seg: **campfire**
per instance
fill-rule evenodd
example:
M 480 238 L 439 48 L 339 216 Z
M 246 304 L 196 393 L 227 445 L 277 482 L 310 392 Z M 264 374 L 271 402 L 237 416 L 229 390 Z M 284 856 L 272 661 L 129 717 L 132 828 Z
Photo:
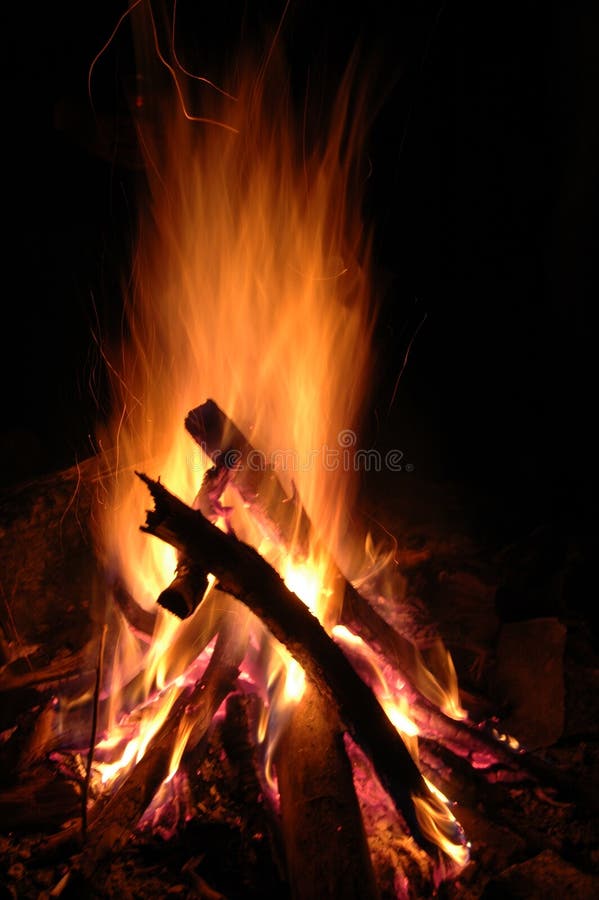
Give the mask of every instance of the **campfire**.
M 458 878 L 470 861 L 469 835 L 460 823 L 459 789 L 472 782 L 484 797 L 515 781 L 557 778 L 491 718 L 481 720 L 464 708 L 451 655 L 437 633 L 426 641 L 416 640 L 395 538 L 361 519 L 355 501 L 360 478 L 374 467 L 401 472 L 401 452 L 385 455 L 361 445 L 358 435 L 375 365 L 372 335 L 377 303 L 372 293 L 370 237 L 361 210 L 369 100 L 348 71 L 323 134 L 306 145 L 278 59 L 241 77 L 236 94 L 204 84 L 200 112 L 181 91 L 182 69 L 158 54 L 176 84 L 168 109 L 152 99 L 150 116 L 140 100 L 137 121 L 149 190 L 130 282 L 125 291 L 123 339 L 116 349 L 100 345 L 113 388 L 115 416 L 99 437 L 98 474 L 93 477 L 93 535 L 103 582 L 90 606 L 93 631 L 86 652 L 45 678 L 54 691 L 39 721 L 52 721 L 52 742 L 38 732 L 29 749 L 37 761 L 46 751 L 58 772 L 76 785 L 80 814 L 44 842 L 43 854 L 67 854 L 68 863 L 51 896 L 97 890 L 103 871 L 134 841 L 161 839 L 166 845 L 206 816 L 229 771 L 243 784 L 239 818 L 243 854 L 270 858 L 278 897 L 425 897 Z M 192 896 L 223 897 L 202 873 L 202 846 L 184 867 Z

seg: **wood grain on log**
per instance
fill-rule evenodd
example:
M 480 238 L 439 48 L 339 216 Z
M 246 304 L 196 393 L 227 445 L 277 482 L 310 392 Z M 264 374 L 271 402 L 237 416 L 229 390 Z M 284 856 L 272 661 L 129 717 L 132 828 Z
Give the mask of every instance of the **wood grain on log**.
M 341 726 L 326 699 L 309 683 L 302 698 L 292 712 L 276 752 L 275 763 L 279 788 L 282 825 L 291 893 L 294 900 L 312 900 L 316 884 L 321 900 L 374 900 L 378 895 L 360 810 L 354 787 L 351 765 L 346 754 Z

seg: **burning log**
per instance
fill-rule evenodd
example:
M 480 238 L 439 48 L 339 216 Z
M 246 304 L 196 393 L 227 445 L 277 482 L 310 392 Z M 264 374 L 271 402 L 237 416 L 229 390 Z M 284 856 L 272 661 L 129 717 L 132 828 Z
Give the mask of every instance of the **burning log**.
M 86 671 L 88 647 L 86 646 L 83 650 L 53 659 L 44 668 L 16 674 L 5 671 L 0 674 L 0 693 L 12 691 L 35 686 L 51 687 L 70 679 L 81 679 L 81 673 Z
M 195 610 L 201 601 L 208 585 L 206 574 L 203 569 L 192 561 L 179 554 L 176 575 L 173 581 L 161 593 L 157 599 L 157 603 L 181 619 L 189 617 Z M 207 471 L 203 479 L 202 484 L 193 504 L 193 508 L 199 510 L 212 522 L 216 518 L 215 513 L 219 506 L 219 500 L 228 479 L 228 473 L 226 469 L 216 467 Z
M 297 495 L 288 497 L 275 471 L 266 465 L 262 456 L 212 399 L 203 404 L 189 412 L 185 420 L 185 428 L 215 465 L 217 471 L 224 469 L 229 473 L 231 483 L 242 499 L 251 509 L 253 515 L 263 532 L 272 539 L 288 548 L 295 547 L 305 554 L 314 538 L 311 522 Z M 412 691 L 429 710 L 431 717 L 440 714 L 418 687 L 418 677 L 422 667 L 420 652 L 413 643 L 395 630 L 369 603 L 336 566 L 336 580 L 341 585 L 342 604 L 338 622 L 357 635 L 394 666 L 408 682 Z
M 304 669 L 309 679 L 332 705 L 344 726 L 370 759 L 383 786 L 401 813 L 414 838 L 430 852 L 433 846 L 423 832 L 416 811 L 415 798 L 433 806 L 435 802 L 405 744 L 371 691 L 357 674 L 343 653 L 300 599 L 287 588 L 278 574 L 252 547 L 221 531 L 196 511 L 171 494 L 162 484 L 138 472 L 139 477 L 147 484 L 155 503 L 155 509 L 148 512 L 142 531 L 161 538 L 216 577 L 222 590 L 240 600 L 261 618 L 276 638 L 283 643 Z M 452 843 L 462 843 L 461 831 L 454 821 L 448 839 Z
M 81 874 L 88 880 L 108 853 L 119 848 L 126 842 L 137 822 L 151 801 L 158 788 L 168 776 L 174 745 L 178 734 L 186 727 L 191 731 L 187 746 L 191 748 L 198 744 L 206 732 L 216 711 L 234 686 L 245 651 L 247 640 L 246 616 L 233 625 L 232 619 L 239 616 L 232 616 L 223 621 L 212 656 L 202 679 L 191 691 L 180 696 L 163 725 L 150 743 L 141 761 L 133 768 L 102 810 L 92 819 L 88 831 L 86 845 L 78 865 Z
M 222 741 L 228 762 L 233 771 L 233 779 L 236 784 L 236 796 L 242 812 L 242 824 L 241 833 L 245 859 L 268 859 L 272 868 L 272 879 L 269 895 L 277 893 L 276 887 L 287 880 L 279 815 L 271 804 L 264 802 L 264 776 L 263 761 L 255 740 L 256 726 L 263 709 L 262 700 L 255 694 L 233 693 L 226 701 L 226 714 L 221 726 Z M 247 886 L 255 888 L 253 881 L 249 881 Z
M 297 497 L 288 498 L 274 469 L 266 465 L 263 457 L 213 400 L 209 399 L 203 404 L 189 412 L 185 420 L 185 428 L 218 469 L 228 472 L 235 488 L 243 499 L 251 508 L 254 516 L 264 533 L 277 543 L 289 547 L 294 539 L 301 548 L 307 548 L 312 528 L 310 520 Z
M 228 471 L 232 485 L 251 510 L 262 531 L 273 540 L 288 548 L 293 546 L 306 553 L 313 538 L 311 522 L 297 495 L 288 497 L 274 470 L 264 465 L 263 457 L 247 440 L 243 434 L 212 399 L 189 412 L 185 420 L 185 428 L 216 466 L 216 471 Z M 369 603 L 336 566 L 336 579 L 341 588 L 342 601 L 339 622 L 367 643 L 376 652 L 401 672 L 403 678 L 407 680 L 413 693 L 418 696 L 432 717 L 441 715 L 422 693 L 418 686 L 418 675 L 422 667 L 419 650 L 413 643 L 395 630 Z
M 282 825 L 292 897 L 298 900 L 313 900 L 314 886 L 318 884 L 319 897 L 334 900 L 339 897 L 358 900 L 374 900 L 378 895 L 359 805 L 355 792 L 351 766 L 345 750 L 342 730 L 336 717 L 331 715 L 330 705 L 313 685 L 307 685 L 304 695 L 293 711 L 278 748 L 275 762 L 278 780 Z M 318 829 L 312 826 L 318 821 Z
M 191 664 L 201 653 L 214 637 L 219 629 L 221 621 L 222 600 L 210 591 L 204 598 L 201 618 L 187 619 L 175 635 L 170 646 L 171 665 L 169 669 L 169 679 L 173 680 L 183 675 Z M 122 690 L 133 698 L 138 697 L 145 682 L 146 674 L 141 668 L 127 684 L 121 685 Z M 110 709 L 111 698 L 108 694 L 100 700 L 100 731 L 106 727 Z M 130 702 L 125 701 L 120 709 L 127 714 L 131 709 Z M 119 596 L 126 595 L 123 588 L 119 586 Z M 117 599 L 117 604 L 122 611 L 122 604 Z
M 461 809 L 471 811 L 483 809 L 485 814 L 476 813 L 477 822 L 491 823 L 516 835 L 531 852 L 538 852 L 545 846 L 560 850 L 560 842 L 558 838 L 548 833 L 536 819 L 527 819 L 521 815 L 519 800 L 513 797 L 506 785 L 499 782 L 489 784 L 482 771 L 478 771 L 466 761 L 457 757 L 438 743 L 422 740 L 419 744 L 419 757 L 423 769 L 439 788 L 448 795 L 459 796 Z M 470 839 L 475 839 L 477 828 L 467 828 Z M 461 813 L 462 825 L 464 817 Z
M 337 581 L 341 584 L 342 604 L 338 622 L 359 637 L 400 674 L 412 696 L 417 699 L 417 718 L 420 729 L 429 737 L 445 741 L 460 757 L 486 759 L 489 765 L 496 765 L 531 779 L 554 784 L 567 794 L 577 794 L 576 785 L 562 773 L 540 759 L 513 747 L 506 741 L 498 740 L 496 734 L 471 722 L 454 719 L 442 712 L 423 692 L 420 686 L 420 675 L 424 666 L 418 647 L 392 627 L 337 568 Z M 213 485 L 225 486 L 225 472 L 229 473 L 230 482 L 242 499 L 251 509 L 253 516 L 265 534 L 287 547 L 298 546 L 301 552 L 306 552 L 310 542 L 312 525 L 297 495 L 288 497 L 274 470 L 266 465 L 263 457 L 213 400 L 208 401 L 189 412 L 185 420 L 185 428 L 215 465 Z

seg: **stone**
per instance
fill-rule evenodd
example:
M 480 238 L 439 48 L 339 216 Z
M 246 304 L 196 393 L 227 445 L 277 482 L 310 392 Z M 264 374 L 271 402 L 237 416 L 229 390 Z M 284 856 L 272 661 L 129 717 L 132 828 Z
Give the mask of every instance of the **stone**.
M 564 667 L 563 662 L 566 634 L 566 627 L 555 617 L 504 623 L 500 629 L 496 651 L 496 665 L 491 687 L 493 697 L 507 712 L 501 719 L 501 730 L 515 737 L 526 750 L 533 750 L 551 746 L 560 738 L 564 730 L 565 710 Z
M 498 876 L 489 881 L 480 900 L 531 900 L 531 898 L 542 898 L 546 900 L 584 900 L 599 896 L 599 878 L 583 872 L 564 860 L 553 851 L 546 850 L 525 862 L 511 866 Z

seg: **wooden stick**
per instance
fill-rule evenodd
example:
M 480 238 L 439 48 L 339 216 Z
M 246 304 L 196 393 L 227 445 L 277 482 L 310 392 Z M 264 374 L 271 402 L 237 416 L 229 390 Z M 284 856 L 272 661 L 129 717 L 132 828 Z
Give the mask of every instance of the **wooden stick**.
M 288 497 L 274 470 L 266 465 L 264 459 L 214 401 L 210 400 L 190 411 L 185 420 L 185 428 L 207 455 L 219 467 L 228 467 L 230 474 L 229 483 L 249 507 L 263 532 L 287 548 L 294 547 L 304 554 L 314 542 L 312 524 L 297 494 Z M 334 565 L 334 575 L 342 601 L 339 622 L 363 640 L 388 663 L 400 671 L 410 690 L 427 710 L 429 717 L 445 717 L 425 695 L 419 686 L 421 674 L 425 667 L 420 651 L 411 641 L 400 634 L 378 613 L 345 576 L 338 567 Z
M 417 703 L 417 718 L 420 729 L 429 738 L 449 741 L 462 756 L 488 757 L 489 765 L 499 765 L 507 770 L 518 771 L 533 779 L 556 785 L 569 794 L 576 793 L 576 786 L 555 767 L 496 738 L 492 730 L 467 721 L 456 720 L 446 715 L 424 694 L 420 684 L 425 664 L 417 646 L 394 629 L 337 569 L 337 578 L 343 598 L 339 622 L 362 639 L 400 675 L 408 692 Z M 312 525 L 297 495 L 288 497 L 274 470 L 265 465 L 265 460 L 215 402 L 210 400 L 190 411 L 185 420 L 185 428 L 207 455 L 220 467 L 229 467 L 231 485 L 251 508 L 253 514 L 264 532 L 287 547 L 298 546 L 305 552 L 310 542 Z
M 301 504 L 296 497 L 288 497 L 274 469 L 266 464 L 265 459 L 213 400 L 208 400 L 202 405 L 189 412 L 185 420 L 185 428 L 218 469 L 229 472 L 229 482 L 251 508 L 253 516 L 264 533 L 275 542 L 289 547 L 293 540 L 300 548 L 307 549 L 312 529 L 310 520 Z
M 214 575 L 224 591 L 240 600 L 261 618 L 276 638 L 283 643 L 304 669 L 307 676 L 334 707 L 344 726 L 370 759 L 383 786 L 403 816 L 414 838 L 430 852 L 434 849 L 422 833 L 416 814 L 413 795 L 431 800 L 431 795 L 411 755 L 374 695 L 357 674 L 343 653 L 300 599 L 288 589 L 276 571 L 252 548 L 220 530 L 169 492 L 163 485 L 143 474 L 136 473 L 148 486 L 156 507 L 148 513 L 142 530 L 166 541 Z M 447 839 L 461 842 L 461 836 L 452 831 Z
M 97 664 L 97 670 L 92 705 L 92 720 L 90 738 L 90 743 L 86 767 L 82 796 L 82 807 L 81 824 L 82 840 L 86 839 L 88 816 L 87 818 L 89 790 L 95 748 L 97 735 L 99 703 L 103 671 L 103 664 L 107 627 L 105 622 L 102 627 L 99 644 Z
M 88 663 L 87 645 L 83 649 L 67 656 L 58 656 L 42 669 L 35 670 L 15 675 L 5 670 L 0 676 L 0 693 L 23 688 L 43 685 L 47 688 L 70 679 L 80 679 L 82 674 L 87 672 L 86 667 Z
M 263 703 L 258 695 L 238 692 L 229 696 L 226 703 L 226 715 L 219 728 L 223 745 L 231 771 L 235 800 L 240 804 L 242 824 L 240 830 L 241 847 L 240 866 L 250 866 L 245 883 L 253 889 L 258 887 L 253 881 L 251 869 L 257 865 L 265 880 L 262 888 L 263 896 L 286 896 L 288 884 L 279 812 L 268 799 L 269 794 L 265 788 L 264 769 L 261 750 L 256 740 L 257 725 L 263 711 Z
M 279 788 L 282 825 L 292 899 L 297 900 L 313 900 L 316 884 L 321 900 L 374 900 L 378 894 L 360 810 L 354 787 L 351 764 L 346 754 L 341 726 L 330 706 L 312 684 L 307 684 L 304 695 L 292 712 L 276 752 L 275 763 Z
M 179 554 L 176 575 L 172 582 L 161 593 L 157 599 L 157 603 L 181 619 L 188 618 L 195 610 L 203 598 L 208 583 L 206 573 L 201 566 Z M 228 470 L 220 467 L 215 467 L 205 473 L 200 489 L 192 505 L 194 509 L 199 509 L 211 522 L 216 519 L 218 512 L 215 508 L 219 506 L 219 500 L 228 479 Z

